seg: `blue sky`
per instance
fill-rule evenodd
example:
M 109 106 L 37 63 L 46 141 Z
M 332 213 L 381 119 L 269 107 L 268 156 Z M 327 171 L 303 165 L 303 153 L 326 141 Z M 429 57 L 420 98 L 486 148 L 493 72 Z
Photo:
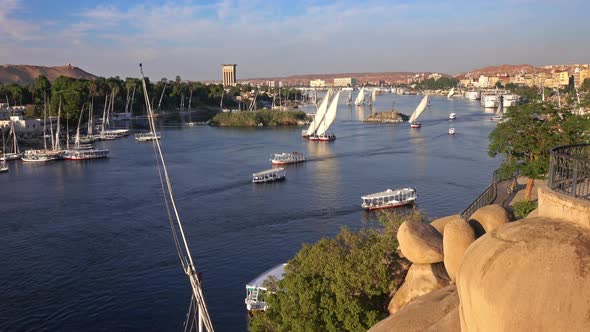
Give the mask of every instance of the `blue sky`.
M 527 63 L 538 65 L 561 63 L 590 63 L 590 1 L 527 0 L 465 1 L 391 1 L 379 0 L 357 1 L 325 1 L 313 0 L 291 1 L 234 0 L 204 1 L 179 0 L 175 1 L 27 0 L 0 0 L 0 64 L 61 65 L 71 63 L 97 75 L 138 76 L 136 63 L 143 62 L 149 76 L 157 79 L 179 75 L 184 79 L 219 79 L 221 63 L 238 63 L 238 78 L 279 76 L 292 74 L 394 71 L 436 71 L 454 74 L 489 65 Z

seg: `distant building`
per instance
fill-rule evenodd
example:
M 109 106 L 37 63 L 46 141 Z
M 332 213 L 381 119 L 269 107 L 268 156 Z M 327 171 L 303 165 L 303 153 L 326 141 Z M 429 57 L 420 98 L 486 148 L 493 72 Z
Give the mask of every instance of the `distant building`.
M 577 86 L 581 86 L 583 83 L 585 79 L 590 79 L 590 69 L 581 69 L 579 72 L 579 78 Z
M 276 88 L 280 87 L 280 82 L 277 80 L 268 80 L 265 85 L 272 88 Z
M 352 87 L 356 85 L 357 81 L 355 78 L 349 77 L 347 78 L 334 78 L 333 86 L 336 87 Z
M 236 64 L 222 64 L 222 68 L 223 86 L 235 86 L 236 84 Z
M 326 87 L 326 81 L 324 80 L 318 79 L 314 79 L 316 80 L 310 80 L 309 84 L 311 88 L 312 87 Z
M 552 74 L 553 84 L 555 87 L 562 86 L 567 86 L 569 83 L 569 74 L 566 70 L 561 72 L 556 72 Z

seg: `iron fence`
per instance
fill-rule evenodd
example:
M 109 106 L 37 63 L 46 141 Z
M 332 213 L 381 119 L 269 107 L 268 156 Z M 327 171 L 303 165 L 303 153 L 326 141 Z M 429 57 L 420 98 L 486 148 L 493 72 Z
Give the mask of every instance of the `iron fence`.
M 519 176 L 520 172 L 516 171 L 511 174 L 507 174 L 500 171 L 500 169 L 498 169 L 493 172 L 492 177 L 492 181 L 490 185 L 467 207 L 460 215 L 464 220 L 468 220 L 471 215 L 480 208 L 491 204 L 495 201 L 498 194 L 498 183 L 503 181 L 510 180 L 514 179 L 515 177 Z
M 553 190 L 567 195 L 583 199 L 590 200 L 590 144 L 581 144 L 577 145 L 562 146 L 554 148 L 550 152 L 550 165 L 549 172 L 548 187 Z

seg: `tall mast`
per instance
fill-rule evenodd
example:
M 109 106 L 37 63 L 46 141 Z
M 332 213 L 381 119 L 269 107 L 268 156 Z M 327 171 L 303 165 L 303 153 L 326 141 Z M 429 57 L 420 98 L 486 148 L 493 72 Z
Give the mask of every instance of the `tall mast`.
M 132 94 L 131 101 L 131 102 L 129 106 L 129 113 L 133 114 L 132 113 L 132 110 L 134 101 L 134 97 L 136 89 L 136 87 L 134 83 Z
M 109 96 L 108 92 L 105 96 L 105 100 L 103 114 L 101 128 L 101 132 L 104 132 L 105 128 L 106 117 L 107 109 L 109 99 L 108 94 Z
M 84 105 L 83 104 L 80 114 L 77 129 L 75 139 L 75 147 L 79 148 L 80 144 L 80 129 L 83 113 L 84 109 Z
M 203 325 L 207 332 L 213 332 L 214 330 L 205 300 L 201 286 L 201 281 L 188 246 L 180 217 L 176 205 L 169 176 L 159 140 L 153 140 L 154 149 L 157 154 L 158 168 L 161 183 L 167 207 L 171 207 L 173 211 L 168 210 L 173 234 L 180 260 L 185 272 L 188 276 L 192 287 L 193 298 L 198 308 L 198 330 L 202 331 Z M 146 83 L 141 64 L 140 64 L 142 79 L 142 84 L 148 115 L 148 121 L 152 132 L 155 132 L 155 125 L 153 112 L 149 100 Z M 170 211 L 172 212 L 176 223 L 175 227 Z M 183 246 L 181 246 L 178 235 L 181 237 Z
M 161 105 L 164 94 L 167 86 L 167 82 L 166 82 L 162 91 L 159 101 L 157 111 L 159 112 L 161 109 Z
M 94 96 L 92 96 L 91 99 L 91 103 L 89 107 L 88 124 L 87 132 L 87 136 L 91 136 L 93 133 L 93 100 Z
M 45 152 L 47 149 L 46 130 L 47 111 L 47 101 L 46 92 L 44 92 L 44 111 L 43 132 L 43 136 L 44 146 Z
M 59 106 L 58 107 L 57 123 L 55 139 L 55 144 L 54 149 L 55 151 L 59 151 L 61 147 L 60 146 L 59 133 L 60 135 L 60 119 L 61 111 L 62 99 L 60 94 Z

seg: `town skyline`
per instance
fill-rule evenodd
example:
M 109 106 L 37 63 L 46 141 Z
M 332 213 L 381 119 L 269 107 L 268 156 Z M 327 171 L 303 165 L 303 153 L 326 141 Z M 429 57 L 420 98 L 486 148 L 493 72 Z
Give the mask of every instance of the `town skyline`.
M 302 74 L 325 73 L 418 71 L 439 72 L 452 75 L 491 65 L 504 63 L 542 65 L 565 63 L 587 63 L 590 45 L 584 32 L 584 14 L 590 5 L 581 1 L 558 3 L 554 1 L 502 0 L 491 5 L 482 1 L 466 2 L 405 1 L 392 4 L 385 1 L 372 0 L 360 5 L 350 1 L 286 3 L 280 2 L 271 4 L 257 1 L 153 1 L 107 2 L 96 0 L 74 3 L 59 1 L 48 3 L 37 0 L 0 0 L 0 63 L 56 66 L 70 63 L 102 76 L 137 76 L 137 62 L 144 62 L 151 77 L 169 77 L 177 74 L 188 80 L 218 80 L 221 63 L 238 63 L 238 78 L 276 77 Z M 556 22 L 555 12 L 567 13 L 568 20 Z

